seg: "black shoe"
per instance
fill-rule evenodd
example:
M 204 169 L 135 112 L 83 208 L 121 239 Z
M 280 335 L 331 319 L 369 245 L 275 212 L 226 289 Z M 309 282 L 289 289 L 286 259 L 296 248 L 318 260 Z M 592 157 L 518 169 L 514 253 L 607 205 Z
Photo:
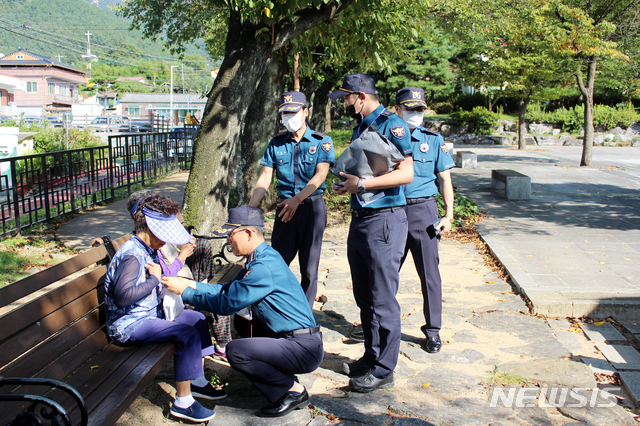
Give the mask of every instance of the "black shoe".
M 440 351 L 442 344 L 439 334 L 434 335 L 436 336 L 427 337 L 425 346 L 425 350 L 429 353 L 436 353 Z
M 343 372 L 350 377 L 360 377 L 365 375 L 371 370 L 372 366 L 370 362 L 363 357 L 351 363 L 343 363 Z
M 290 392 L 287 392 L 274 403 L 264 407 L 259 410 L 255 415 L 262 417 L 278 417 L 283 416 L 294 410 L 306 407 L 310 397 L 305 387 L 304 391 L 297 396 L 293 396 Z
M 394 384 L 394 380 L 393 373 L 391 373 L 385 377 L 381 378 L 376 377 L 370 372 L 369 372 L 363 376 L 350 379 L 349 384 L 352 390 L 354 390 L 358 392 L 367 393 L 380 388 L 385 389 L 391 388 Z

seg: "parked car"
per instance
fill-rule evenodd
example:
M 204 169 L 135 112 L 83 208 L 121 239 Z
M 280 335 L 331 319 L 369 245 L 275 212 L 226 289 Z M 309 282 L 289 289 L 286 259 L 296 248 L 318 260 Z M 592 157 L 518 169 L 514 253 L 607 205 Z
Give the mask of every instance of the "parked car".
M 129 121 L 122 117 L 112 116 L 100 116 L 91 121 L 91 122 L 88 126 L 89 129 L 96 132 L 112 132 L 119 131 L 120 127 L 126 123 L 128 126 Z
M 184 155 L 191 156 L 193 143 L 197 135 L 198 126 L 188 125 L 173 126 L 169 133 L 168 140 L 169 146 L 175 146 L 179 157 Z M 174 149 L 168 149 L 168 157 L 174 157 Z
M 154 131 L 153 127 L 150 123 L 142 121 L 132 121 L 127 124 L 121 125 L 118 131 L 121 132 L 152 132 Z
M 48 116 L 43 118 L 45 123 L 47 122 L 49 123 L 54 127 L 58 128 L 62 128 L 64 127 L 64 123 L 61 119 L 57 117 Z

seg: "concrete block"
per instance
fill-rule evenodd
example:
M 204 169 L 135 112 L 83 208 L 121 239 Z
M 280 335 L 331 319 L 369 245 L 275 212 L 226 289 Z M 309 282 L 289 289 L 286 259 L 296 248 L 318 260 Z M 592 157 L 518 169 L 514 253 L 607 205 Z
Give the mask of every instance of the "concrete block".
M 634 334 L 640 334 L 640 321 L 621 321 L 621 324 L 630 332 Z
M 517 201 L 522 200 L 530 200 L 531 192 L 531 178 L 528 176 L 512 170 L 492 170 L 491 179 L 491 188 L 496 189 L 500 191 L 504 190 L 504 196 L 509 200 Z
M 612 324 L 606 322 L 600 325 L 585 323 L 580 324 L 581 328 L 589 339 L 590 340 L 599 343 L 607 343 L 611 344 L 616 343 L 625 343 L 627 342 L 624 336 L 618 332 Z
M 549 325 L 552 330 L 559 330 L 568 331 L 570 326 L 570 324 L 566 319 L 560 320 L 558 320 L 547 318 L 547 321 Z
M 557 338 L 558 338 L 565 348 L 574 354 L 579 352 L 583 350 L 582 344 L 576 334 L 569 331 L 565 331 L 557 330 L 553 332 Z
M 592 370 L 594 374 L 602 374 L 611 375 L 618 372 L 607 360 L 596 358 L 580 357 L 583 363 L 589 366 Z
M 533 291 L 527 292 L 526 289 L 523 289 L 526 295 L 533 305 L 533 313 L 546 316 L 559 317 L 567 317 L 572 315 L 572 306 L 571 301 L 558 292 L 540 291 Z
M 469 151 L 456 151 L 456 159 L 457 157 L 456 164 L 461 168 L 473 168 L 473 169 L 477 168 L 477 156 L 475 152 Z
M 630 346 L 616 345 L 609 345 L 600 343 L 595 346 L 615 368 L 620 371 L 640 371 L 640 353 L 634 348 Z

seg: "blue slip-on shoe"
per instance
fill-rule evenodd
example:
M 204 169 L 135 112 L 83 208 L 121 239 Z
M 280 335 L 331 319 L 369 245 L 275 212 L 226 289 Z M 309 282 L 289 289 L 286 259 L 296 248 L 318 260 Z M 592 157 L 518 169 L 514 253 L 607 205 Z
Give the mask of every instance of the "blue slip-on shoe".
M 207 386 L 201 387 L 197 386 L 192 383 L 191 386 L 191 392 L 194 397 L 196 397 L 211 400 L 217 400 L 222 399 L 227 397 L 226 392 L 222 389 L 216 389 L 210 384 L 205 385 Z
M 170 412 L 173 416 L 179 418 L 196 422 L 205 422 L 213 419 L 215 415 L 214 411 L 206 408 L 201 405 L 195 400 L 192 405 L 186 408 L 181 408 L 176 406 L 174 401 L 171 407 Z

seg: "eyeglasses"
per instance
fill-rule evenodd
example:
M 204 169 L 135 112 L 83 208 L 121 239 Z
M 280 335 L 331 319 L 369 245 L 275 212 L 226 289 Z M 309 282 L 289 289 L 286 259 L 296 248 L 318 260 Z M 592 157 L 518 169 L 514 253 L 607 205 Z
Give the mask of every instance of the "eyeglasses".
M 249 228 L 236 228 L 227 236 L 227 240 L 230 240 L 232 236 L 240 232 L 246 231 Z

